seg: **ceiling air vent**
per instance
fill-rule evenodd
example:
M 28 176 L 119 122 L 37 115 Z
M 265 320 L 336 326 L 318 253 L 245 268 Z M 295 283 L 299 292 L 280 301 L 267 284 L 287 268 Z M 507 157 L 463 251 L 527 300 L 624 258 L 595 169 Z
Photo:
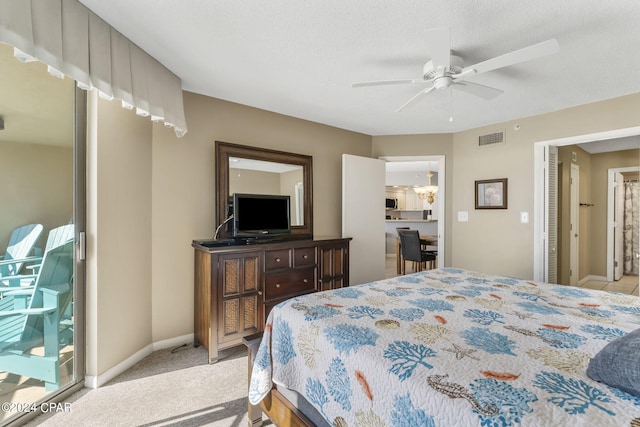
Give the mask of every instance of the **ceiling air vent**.
M 505 142 L 504 131 L 499 131 L 501 132 L 497 132 L 485 135 L 479 136 L 478 142 L 478 146 L 481 147 L 498 144 L 504 144 Z

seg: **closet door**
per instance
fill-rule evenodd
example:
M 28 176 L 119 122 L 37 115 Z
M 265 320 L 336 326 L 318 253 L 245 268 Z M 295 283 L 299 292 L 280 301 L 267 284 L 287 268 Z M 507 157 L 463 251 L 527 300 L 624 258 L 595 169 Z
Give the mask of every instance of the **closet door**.
M 545 209 L 545 216 L 544 233 L 546 237 L 546 243 L 544 249 L 545 260 L 544 264 L 546 267 L 544 281 L 552 283 L 557 283 L 558 279 L 557 274 L 557 246 L 558 242 L 557 233 L 557 208 L 558 198 L 557 194 L 558 180 L 558 150 L 556 146 L 547 146 L 545 149 L 545 197 L 546 203 L 544 203 Z

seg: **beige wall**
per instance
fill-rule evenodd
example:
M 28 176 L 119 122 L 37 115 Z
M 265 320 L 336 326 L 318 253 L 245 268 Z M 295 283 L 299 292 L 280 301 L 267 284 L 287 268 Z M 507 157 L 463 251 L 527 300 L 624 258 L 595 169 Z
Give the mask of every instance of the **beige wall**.
M 87 375 L 91 377 L 101 374 L 152 343 L 152 268 L 151 264 L 152 246 L 151 230 L 152 220 L 151 202 L 152 188 L 152 125 L 148 118 L 140 118 L 132 111 L 123 109 L 119 102 L 100 101 L 93 92 L 89 101 L 89 127 L 94 132 L 88 137 L 87 246 L 87 279 L 86 290 L 87 312 Z M 173 249 L 159 248 L 171 253 Z M 173 315 L 169 310 L 167 316 Z
M 266 194 L 279 194 L 280 190 L 280 174 L 277 173 L 240 169 L 230 169 L 229 186 L 233 190 L 229 193 L 243 193 Z
M 92 190 L 98 195 L 95 206 L 99 236 L 94 248 L 98 261 L 93 280 L 100 283 L 88 300 L 98 314 L 89 327 L 98 352 L 88 361 L 94 372 L 102 372 L 148 344 L 190 335 L 193 331 L 193 239 L 210 237 L 216 225 L 214 215 L 215 175 L 214 140 L 294 152 L 313 156 L 314 182 L 314 235 L 339 235 L 341 228 L 341 155 L 345 153 L 364 156 L 446 155 L 447 256 L 449 265 L 528 278 L 533 276 L 533 146 L 535 142 L 640 125 L 640 94 L 450 135 L 368 136 L 185 92 L 184 99 L 189 131 L 184 138 L 177 139 L 171 129 L 155 123 L 150 137 L 148 121 L 121 109 L 117 103 L 102 109 L 98 125 L 101 143 L 98 148 L 96 183 Z M 502 211 L 474 211 L 473 180 L 502 177 L 509 178 L 509 209 Z M 506 144 L 482 149 L 476 148 L 477 136 L 497 130 L 506 129 Z M 457 222 L 457 211 L 469 211 L 469 223 Z M 527 211 L 531 219 L 530 224 L 520 224 L 518 214 Z M 129 279 L 118 270 L 134 258 L 136 266 L 127 266 Z M 520 131 L 512 130 L 515 123 L 520 124 Z
M 193 333 L 193 258 L 192 239 L 210 238 L 217 225 L 214 216 L 215 178 L 214 141 L 218 140 L 233 143 L 263 147 L 313 156 L 314 235 L 341 235 L 341 153 L 369 156 L 371 152 L 371 136 L 347 131 L 191 93 L 185 92 L 184 99 L 189 131 L 183 138 L 177 139 L 171 130 L 159 125 L 153 126 L 153 235 L 152 240 L 153 254 L 152 329 L 154 342 Z
M 3 202 L 0 212 L 0 252 L 6 248 L 12 230 L 16 227 L 31 223 L 41 223 L 44 227 L 44 231 L 37 245 L 43 249 L 48 231 L 52 228 L 69 223 L 72 219 L 73 207 L 73 150 L 69 147 L 57 147 L 37 144 L 15 143 L 0 140 L 0 168 L 3 178 L 0 188 L 0 198 Z
M 640 126 L 640 93 L 602 102 L 457 133 L 454 135 L 453 168 L 453 185 L 448 187 L 451 191 L 453 216 L 452 239 L 452 265 L 459 267 L 526 278 L 533 278 L 533 210 L 534 206 L 533 189 L 533 146 L 537 142 L 636 126 Z M 474 179 L 509 178 L 509 205 L 507 210 L 478 211 L 474 209 L 473 187 Z M 478 136 L 500 130 L 506 130 L 506 144 L 483 148 L 476 148 Z M 464 223 L 456 221 L 457 211 L 469 211 L 469 222 Z M 527 225 L 519 222 L 520 212 L 529 212 L 530 221 Z M 514 130 L 516 123 L 520 126 L 518 131 Z
M 447 265 L 526 278 L 533 278 L 533 241 L 534 177 L 533 146 L 537 142 L 636 126 L 640 126 L 640 94 L 628 96 L 551 113 L 465 131 L 449 135 L 421 135 L 373 137 L 373 156 L 446 155 L 446 214 L 448 219 L 446 231 Z M 474 180 L 508 177 L 508 210 L 474 210 Z M 477 148 L 478 136 L 505 130 L 506 144 Z M 469 222 L 457 222 L 458 211 L 466 211 L 469 215 Z M 528 212 L 529 224 L 520 223 L 520 212 Z M 580 264 L 588 268 L 589 260 L 584 257 Z M 589 180 L 585 179 L 583 185 L 590 186 Z M 519 125 L 518 130 L 514 130 L 515 124 Z

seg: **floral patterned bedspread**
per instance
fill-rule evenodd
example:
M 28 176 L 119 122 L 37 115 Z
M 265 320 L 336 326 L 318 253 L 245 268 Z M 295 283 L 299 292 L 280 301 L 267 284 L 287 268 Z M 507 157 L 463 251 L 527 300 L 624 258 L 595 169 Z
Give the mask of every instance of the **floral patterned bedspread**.
M 527 281 L 451 268 L 443 268 L 351 287 L 305 295 L 279 304 L 270 313 L 250 379 L 249 401 L 256 405 L 275 384 L 293 389 L 305 397 L 331 425 L 342 426 L 581 426 L 640 426 L 640 398 L 591 380 L 585 374 L 591 357 L 610 341 L 640 327 L 640 299 L 634 296 Z

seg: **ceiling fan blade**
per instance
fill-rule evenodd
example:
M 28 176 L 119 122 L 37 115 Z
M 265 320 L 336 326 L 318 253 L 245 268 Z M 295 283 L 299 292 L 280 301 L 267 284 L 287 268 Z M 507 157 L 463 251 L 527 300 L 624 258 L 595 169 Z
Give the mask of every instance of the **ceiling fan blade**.
M 359 87 L 378 86 L 387 85 L 402 84 L 425 83 L 430 82 L 419 77 L 419 79 L 411 79 L 389 80 L 376 81 L 362 82 L 358 82 L 352 83 L 352 87 L 355 88 Z
M 450 47 L 451 43 L 450 38 L 450 28 L 439 28 L 437 29 L 426 30 L 428 36 L 427 39 L 427 49 L 435 69 L 441 68 L 448 68 L 450 65 Z
M 464 72 L 469 69 L 473 69 L 477 73 L 481 73 L 501 68 L 519 63 L 524 62 L 555 53 L 559 51 L 559 45 L 556 39 L 551 39 L 546 41 L 529 46 L 479 63 L 466 68 L 462 71 Z
M 420 100 L 427 94 L 435 89 L 435 85 L 421 91 L 413 97 L 407 102 L 397 109 L 396 112 L 400 112 L 409 107 L 415 104 Z
M 504 92 L 498 89 L 466 81 L 463 82 L 458 82 L 454 83 L 451 87 L 458 90 L 480 97 L 486 100 L 490 100 L 498 96 Z

